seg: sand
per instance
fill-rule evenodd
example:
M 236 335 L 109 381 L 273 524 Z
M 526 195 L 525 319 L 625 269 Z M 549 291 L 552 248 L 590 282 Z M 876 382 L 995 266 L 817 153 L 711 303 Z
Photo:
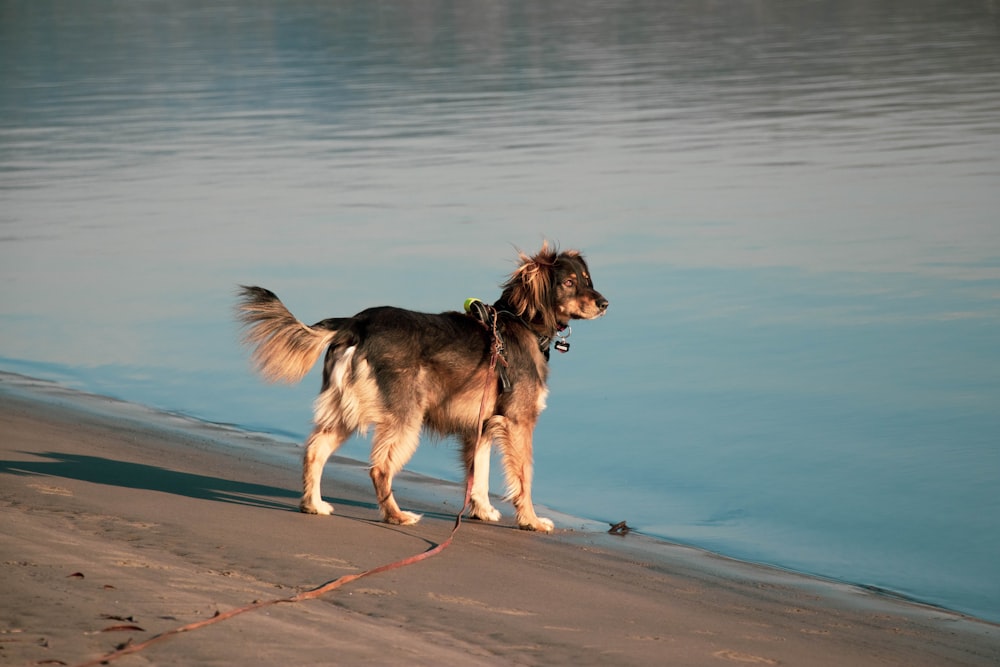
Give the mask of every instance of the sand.
M 396 494 L 404 508 L 426 513 L 416 527 L 394 527 L 379 523 L 370 487 L 360 466 L 328 464 L 324 492 L 338 510 L 333 518 L 298 514 L 299 471 L 286 445 L 267 443 L 231 430 L 160 416 L 109 400 L 81 396 L 5 374 L 0 380 L 0 658 L 4 665 L 82 664 L 171 630 L 254 602 L 288 597 L 341 577 L 419 553 L 447 538 L 463 492 L 458 486 L 405 477 Z M 426 561 L 352 582 L 315 600 L 270 606 L 164 640 L 111 663 L 117 665 L 316 665 L 393 664 L 430 665 L 1000 665 L 1000 626 L 858 588 L 735 561 L 631 533 L 623 537 L 558 517 L 555 535 L 530 534 L 513 528 L 509 504 L 497 503 L 506 516 L 500 524 L 463 523 L 450 547 Z

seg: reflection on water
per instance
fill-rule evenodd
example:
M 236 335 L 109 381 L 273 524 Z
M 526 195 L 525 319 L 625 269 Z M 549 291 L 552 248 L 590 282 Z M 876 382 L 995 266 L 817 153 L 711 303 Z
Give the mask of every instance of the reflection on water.
M 608 318 L 577 327 L 572 353 L 553 360 L 553 395 L 538 431 L 538 500 L 559 509 L 758 560 L 899 591 L 1000 620 L 993 556 L 1000 548 L 999 453 L 1000 341 L 1000 35 L 996 2 L 577 2 L 258 2 L 107 3 L 101 11 L 72 2 L 4 3 L 0 17 L 0 366 L 213 420 L 302 436 L 317 379 L 293 388 L 264 386 L 250 375 L 230 317 L 234 285 L 249 282 L 272 287 L 304 320 L 346 314 L 383 302 L 430 310 L 456 308 L 468 296 L 490 297 L 513 262 L 512 244 L 531 250 L 544 236 L 587 250 L 599 287 L 614 303 Z M 411 467 L 455 477 L 449 447 L 424 447 Z M 364 458 L 363 443 L 346 452 Z

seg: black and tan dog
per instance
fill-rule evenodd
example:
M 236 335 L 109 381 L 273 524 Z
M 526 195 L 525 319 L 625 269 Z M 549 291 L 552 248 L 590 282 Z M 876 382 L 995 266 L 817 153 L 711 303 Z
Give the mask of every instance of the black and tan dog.
M 325 319 L 309 327 L 295 318 L 271 291 L 258 287 L 241 287 L 239 318 L 246 327 L 245 342 L 253 347 L 254 364 L 266 379 L 296 383 L 310 370 L 326 347 L 321 393 L 315 403 L 315 427 L 307 442 L 303 467 L 304 491 L 300 506 L 302 512 L 331 515 L 333 506 L 322 500 L 320 486 L 323 467 L 331 454 L 354 432 L 364 433 L 373 426 L 370 473 L 384 521 L 396 524 L 414 524 L 421 516 L 400 509 L 392 494 L 392 480 L 416 451 L 422 426 L 442 435 L 455 435 L 460 440 L 467 469 L 473 476 L 470 516 L 496 522 L 501 514 L 490 504 L 488 493 L 490 447 L 495 442 L 501 450 L 509 496 L 520 528 L 548 532 L 554 528 L 551 520 L 536 516 L 531 497 L 534 427 L 546 403 L 549 347 L 573 319 L 592 319 L 605 315 L 609 302 L 595 289 L 585 260 L 578 251 L 558 251 L 545 245 L 533 258 L 521 253 L 521 264 L 502 286 L 503 293 L 492 307 L 478 307 L 480 318 L 457 312 L 427 314 L 391 307 L 369 308 L 352 317 Z M 499 344 L 503 354 L 494 357 Z

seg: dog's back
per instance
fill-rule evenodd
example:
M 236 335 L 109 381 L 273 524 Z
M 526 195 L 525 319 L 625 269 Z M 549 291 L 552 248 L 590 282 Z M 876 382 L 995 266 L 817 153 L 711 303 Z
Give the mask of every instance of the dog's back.
M 340 409 L 342 426 L 352 432 L 391 421 L 408 423 L 419 418 L 419 423 L 443 435 L 462 435 L 476 429 L 485 380 L 490 372 L 490 342 L 488 333 L 481 324 L 464 314 L 456 312 L 429 314 L 391 307 L 379 307 L 366 310 L 347 320 L 327 320 L 317 325 L 341 327 L 331 341 L 324 361 L 322 392 L 316 407 L 339 403 L 332 398 L 336 392 L 359 391 L 379 397 L 378 409 L 369 414 Z M 326 410 L 325 415 L 332 417 L 332 411 Z M 335 425 L 324 422 L 326 429 Z

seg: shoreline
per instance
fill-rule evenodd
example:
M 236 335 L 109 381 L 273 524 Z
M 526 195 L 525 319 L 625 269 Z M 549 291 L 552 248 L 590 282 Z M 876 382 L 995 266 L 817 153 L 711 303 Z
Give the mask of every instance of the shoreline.
M 11 664 L 76 663 L 97 658 L 122 641 L 138 642 L 219 611 L 281 597 L 425 550 L 446 538 L 461 500 L 459 486 L 408 473 L 400 476 L 398 498 L 426 516 L 414 527 L 380 524 L 364 465 L 344 458 L 327 468 L 327 491 L 338 511 L 332 518 L 298 514 L 298 466 L 287 463 L 299 448 L 222 425 L 208 424 L 2 372 L 0 376 L 0 419 L 4 434 L 0 487 L 6 537 L 1 548 L 5 606 L 0 615 L 0 656 Z M 1000 661 L 1000 625 L 877 591 L 742 561 L 632 533 L 625 538 L 607 535 L 602 525 L 556 514 L 557 530 L 551 537 L 514 530 L 508 513 L 499 525 L 464 522 L 450 548 L 428 561 L 351 584 L 316 601 L 275 607 L 171 639 L 116 664 L 233 664 L 391 662 L 489 664 L 623 664 L 749 662 L 761 664 L 995 664 Z M 101 631 L 117 625 L 143 628 Z
M 0 370 L 0 397 L 6 391 L 12 391 L 26 397 L 108 418 L 118 419 L 204 440 L 205 446 L 242 452 L 255 460 L 292 467 L 297 471 L 301 464 L 302 440 L 276 433 L 249 431 L 237 425 L 212 422 L 181 413 L 175 413 L 65 386 L 57 381 L 41 379 L 15 372 Z M 773 563 L 736 557 L 693 544 L 648 534 L 629 526 L 627 541 L 621 536 L 607 541 L 604 546 L 630 548 L 638 541 L 648 542 L 648 550 L 667 549 L 690 550 L 694 557 L 718 558 L 738 564 L 757 566 L 793 576 L 817 580 L 835 587 L 844 587 L 1000 626 L 996 621 L 924 600 L 893 589 L 825 576 L 821 574 L 793 569 Z M 404 469 L 395 480 L 396 488 L 405 489 L 411 502 L 421 502 L 425 505 L 460 500 L 462 489 L 459 483 Z M 557 519 L 557 533 L 566 537 L 577 531 L 603 536 L 607 531 L 605 522 L 567 514 L 538 503 L 539 514 Z M 360 487 L 362 493 L 371 489 L 365 461 L 335 453 L 330 459 L 324 475 L 346 477 L 350 484 Z M 505 518 L 509 518 L 512 508 L 498 495 L 491 492 L 491 498 L 498 507 L 506 506 Z M 439 512 L 439 519 L 450 517 Z

